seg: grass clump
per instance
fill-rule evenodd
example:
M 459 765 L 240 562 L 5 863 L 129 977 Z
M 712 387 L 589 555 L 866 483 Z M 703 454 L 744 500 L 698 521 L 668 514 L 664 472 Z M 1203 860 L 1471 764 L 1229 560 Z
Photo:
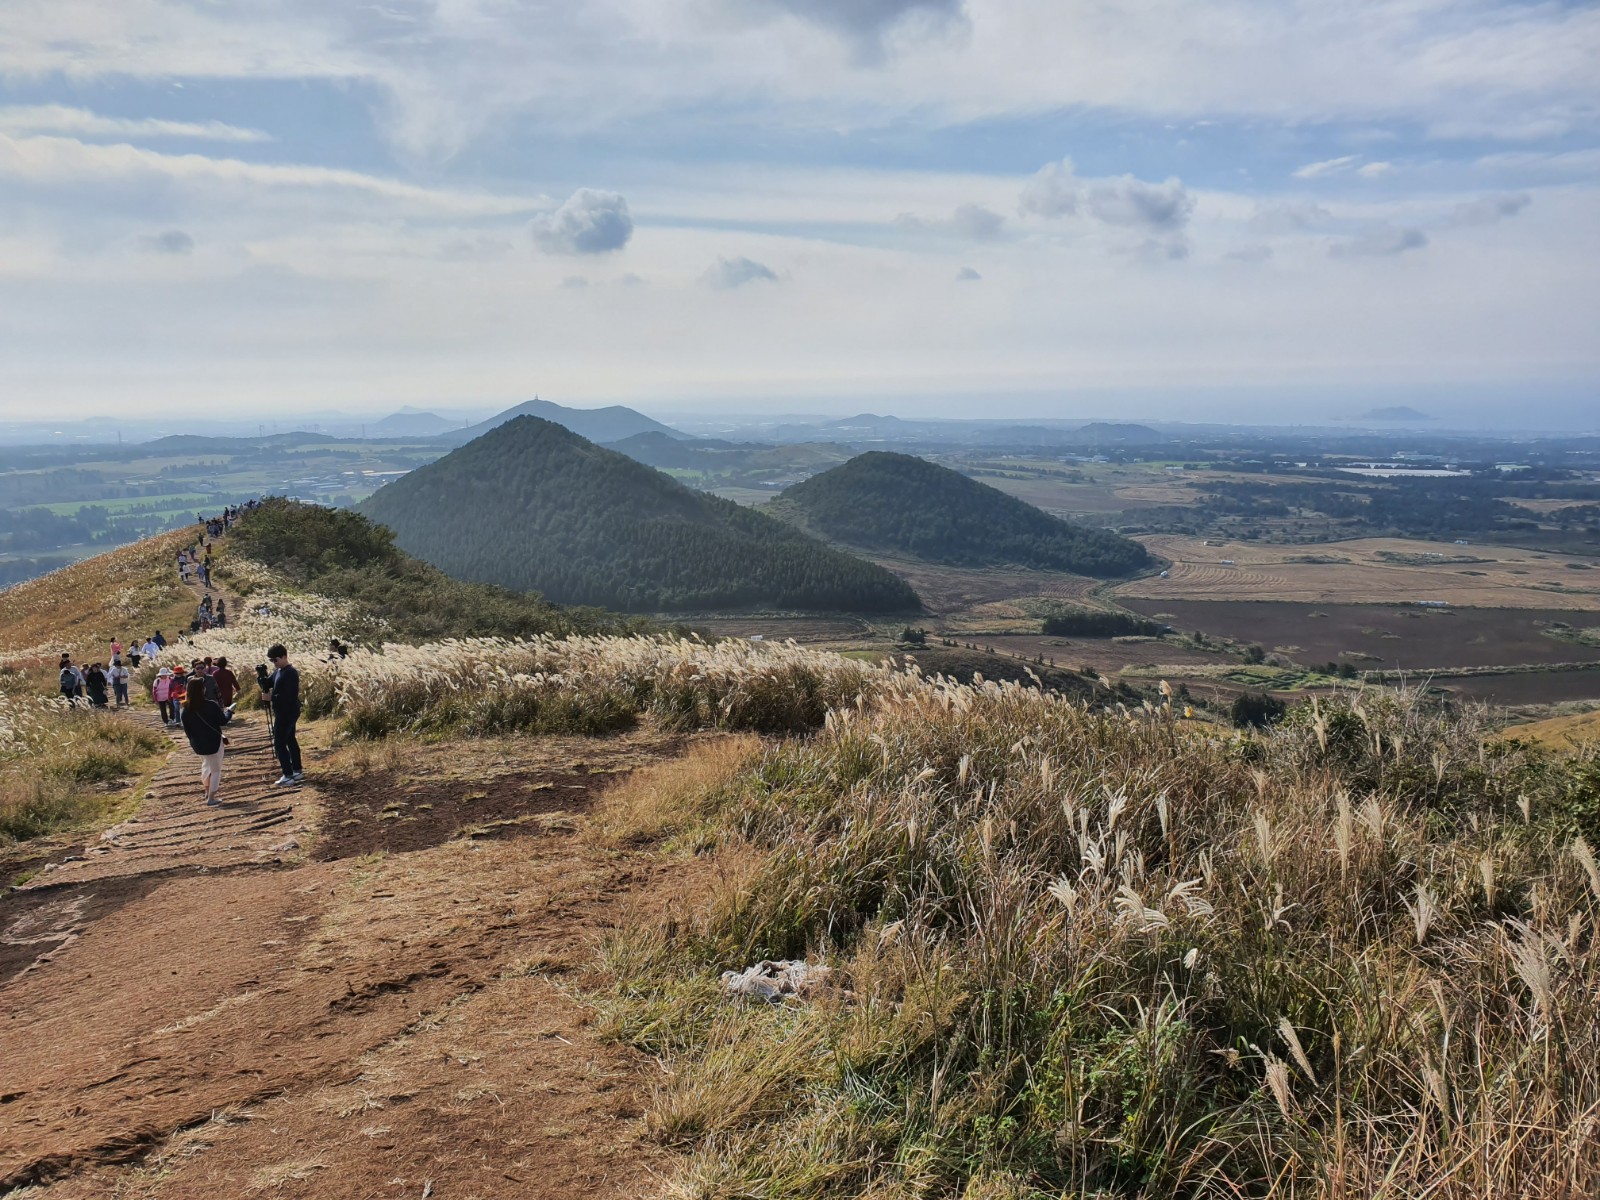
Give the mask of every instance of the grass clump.
M 1161 713 L 1096 712 L 1031 689 L 907 681 L 832 715 L 818 737 L 772 748 L 750 767 L 709 773 L 703 800 L 678 805 L 745 865 L 716 885 L 694 918 L 630 925 L 608 948 L 618 990 L 604 1003 L 612 1030 L 672 1064 L 651 1118 L 662 1139 L 691 1148 L 679 1193 L 773 1197 L 1574 1196 L 1600 1192 L 1600 869 L 1567 818 L 1568 769 L 1526 746 L 1491 746 L 1478 715 L 1440 713 L 1415 696 L 1349 694 L 1258 734 L 1210 735 L 1179 726 Z M 765 958 L 803 957 L 830 962 L 843 986 L 805 1005 L 743 1006 L 719 996 L 716 975 Z
M 22 841 L 85 824 L 103 811 L 107 800 L 104 786 L 134 773 L 142 761 L 166 747 L 165 739 L 115 713 L 74 708 L 57 701 L 0 692 L 0 844 Z

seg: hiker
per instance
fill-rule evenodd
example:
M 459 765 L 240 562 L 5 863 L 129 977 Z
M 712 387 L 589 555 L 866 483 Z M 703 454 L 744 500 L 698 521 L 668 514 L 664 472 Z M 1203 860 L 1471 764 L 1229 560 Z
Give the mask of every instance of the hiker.
M 172 709 L 172 723 L 176 725 L 181 724 L 184 700 L 188 681 L 184 668 L 181 664 L 172 668 L 172 675 L 169 693 L 169 699 Z
M 201 761 L 201 776 L 206 806 L 213 807 L 219 806 L 223 761 L 223 747 L 229 742 L 223 731 L 231 716 L 207 696 L 203 678 L 197 677 L 189 682 L 182 724 L 191 748 Z
M 236 698 L 240 689 L 237 678 L 228 666 L 228 660 L 225 656 L 217 658 L 212 676 L 216 689 L 218 704 L 231 713 Z
M 329 653 L 326 661 L 331 662 L 337 659 L 343 659 L 348 657 L 349 651 L 348 647 L 341 643 L 337 638 L 332 638 L 329 643 Z
M 216 606 L 215 619 L 215 627 L 220 630 L 226 628 L 226 607 L 225 600 L 219 598 Z
M 151 640 L 156 646 L 158 651 L 165 649 L 167 644 L 166 640 L 159 629 L 153 633 Z
M 201 680 L 208 699 L 220 704 L 220 698 L 215 681 L 207 669 L 206 662 L 198 658 L 191 661 L 191 678 Z
M 131 673 L 127 667 L 121 662 L 120 658 L 114 657 L 108 672 L 113 692 L 116 708 L 129 707 L 129 682 Z
M 290 664 L 286 647 L 280 643 L 270 647 L 266 654 L 274 669 L 270 681 L 271 690 L 269 705 L 273 720 L 273 745 L 282 773 L 275 786 L 284 787 L 296 785 L 303 781 L 301 755 L 296 736 L 296 724 L 301 712 L 299 672 Z
M 63 653 L 59 662 L 59 686 L 61 694 L 70 703 L 75 704 L 82 694 L 84 683 L 83 675 L 71 662 L 70 655 Z
M 142 655 L 153 663 L 160 654 L 161 647 L 151 638 L 147 638 L 142 648 Z
M 91 664 L 84 676 L 84 684 L 91 706 L 97 709 L 105 709 L 108 705 L 107 693 L 108 679 L 100 663 L 96 662 Z
M 152 686 L 151 698 L 157 705 L 162 723 L 170 727 L 173 723 L 170 696 L 172 673 L 170 668 L 164 666 L 159 669 Z
M 114 636 L 110 644 L 111 658 L 113 662 L 121 657 L 124 648 L 120 639 Z

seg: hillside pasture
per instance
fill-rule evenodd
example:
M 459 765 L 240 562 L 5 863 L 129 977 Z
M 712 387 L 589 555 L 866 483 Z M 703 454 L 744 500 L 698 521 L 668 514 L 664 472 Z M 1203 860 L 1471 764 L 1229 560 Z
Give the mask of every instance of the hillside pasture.
M 1359 604 L 1436 601 L 1467 607 L 1600 611 L 1600 575 L 1569 569 L 1569 561 L 1593 567 L 1597 561 L 1475 543 L 1468 549 L 1451 542 L 1393 538 L 1373 538 L 1309 545 L 1274 545 L 1161 534 L 1140 537 L 1151 552 L 1171 562 L 1167 579 L 1149 575 L 1116 588 L 1118 599 L 1212 601 L 1270 599 L 1319 604 Z M 1303 561 L 1336 558 L 1349 561 Z

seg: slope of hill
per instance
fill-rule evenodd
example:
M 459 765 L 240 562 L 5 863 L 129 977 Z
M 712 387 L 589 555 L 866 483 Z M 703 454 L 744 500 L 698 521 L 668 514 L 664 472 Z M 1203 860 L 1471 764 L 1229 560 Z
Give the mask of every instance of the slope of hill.
M 387 486 L 362 503 L 362 512 L 394 529 L 398 544 L 455 576 L 538 592 L 559 603 L 593 604 L 630 612 L 758 607 L 842 611 L 897 611 L 920 607 L 908 584 L 879 567 L 822 545 L 803 533 L 765 515 L 687 488 L 662 474 L 547 421 L 523 416 Z
M 735 462 L 743 462 L 754 446 L 711 439 L 690 441 L 661 431 L 648 431 L 609 443 L 607 447 L 648 466 L 662 470 L 680 469 L 718 471 Z
M 843 543 L 873 550 L 906 553 L 930 561 L 965 566 L 1011 564 L 1107 577 L 1126 574 L 1150 563 L 1147 551 L 1137 543 L 1107 532 L 1080 528 L 952 470 L 913 456 L 872 451 L 788 489 L 773 507 L 774 513 L 807 529 Z
M 529 416 L 559 425 L 590 441 L 602 444 L 616 442 L 643 433 L 659 433 L 676 438 L 685 436 L 670 427 L 627 407 L 615 406 L 593 409 L 574 409 L 536 398 L 507 410 L 468 428 L 439 435 L 442 440 L 453 445 L 463 445 L 519 417 Z
M 365 629 L 346 630 L 346 635 L 369 633 L 382 640 L 457 637 L 524 637 L 533 635 L 608 632 L 617 630 L 622 622 L 595 611 L 562 609 L 535 595 L 514 592 L 494 585 L 461 581 L 395 547 L 393 533 L 355 512 L 273 498 L 242 519 L 229 536 L 223 569 L 236 557 L 260 563 L 288 581 L 320 595 L 354 602 L 365 616 Z

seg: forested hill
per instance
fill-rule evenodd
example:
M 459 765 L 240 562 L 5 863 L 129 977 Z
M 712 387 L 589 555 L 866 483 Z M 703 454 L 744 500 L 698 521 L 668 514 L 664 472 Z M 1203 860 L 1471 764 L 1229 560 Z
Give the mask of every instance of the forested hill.
M 692 490 L 620 453 L 604 449 L 553 423 L 523 416 L 381 489 L 361 505 L 363 512 L 392 529 L 400 546 L 458 577 L 539 592 L 554 602 L 596 605 L 631 612 L 766 608 L 841 611 L 902 611 L 921 607 L 909 584 L 877 566 L 835 550 L 762 513 Z
M 1072 525 L 989 486 L 921 458 L 890 452 L 869 452 L 787 489 L 772 507 L 774 513 L 808 530 L 846 544 L 874 550 L 906 553 L 928 561 L 965 566 L 1010 564 L 1106 577 L 1123 575 L 1150 564 L 1148 552 L 1138 543 L 1111 533 Z

